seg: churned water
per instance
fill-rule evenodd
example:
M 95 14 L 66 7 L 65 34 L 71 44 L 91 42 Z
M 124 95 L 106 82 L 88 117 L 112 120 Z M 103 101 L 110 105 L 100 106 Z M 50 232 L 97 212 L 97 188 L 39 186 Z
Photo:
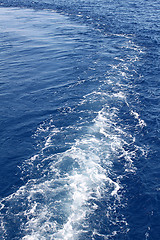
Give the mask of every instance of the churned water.
M 36 1 L 26 0 L 0 0 L 0 7 L 0 150 L 0 239 L 11 240 L 57 240 L 160 240 L 160 232 L 160 107 L 160 0 L 136 1 L 90 0 L 45 0 Z

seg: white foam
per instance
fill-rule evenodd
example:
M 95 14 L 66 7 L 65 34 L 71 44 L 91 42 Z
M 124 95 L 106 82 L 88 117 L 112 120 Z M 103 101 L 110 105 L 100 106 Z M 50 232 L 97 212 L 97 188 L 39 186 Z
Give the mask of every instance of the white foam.
M 139 120 L 138 121 L 138 124 L 136 124 L 142 128 L 146 126 L 146 122 L 145 124 L 144 120 L 141 119 L 139 114 L 135 111 L 131 110 L 131 115 L 133 115 L 135 119 Z
M 72 239 L 76 239 L 77 233 L 78 231 L 75 226 L 79 225 L 91 212 L 98 208 L 98 206 L 94 204 L 92 207 L 88 205 L 90 199 L 92 199 L 94 194 L 96 199 L 100 199 L 106 192 L 111 191 L 110 195 L 117 197 L 120 186 L 118 178 L 117 182 L 113 181 L 108 175 L 107 167 L 103 168 L 101 164 L 102 159 L 100 158 L 101 152 L 105 145 L 111 148 L 113 144 L 119 147 L 119 140 L 115 141 L 116 137 L 111 134 L 107 133 L 107 126 L 110 127 L 110 120 L 106 116 L 110 115 L 110 118 L 112 118 L 114 114 L 105 113 L 103 108 L 103 110 L 99 112 L 94 122 L 94 124 L 89 130 L 90 134 L 86 134 L 83 138 L 76 141 L 75 145 L 68 151 L 64 154 L 72 158 L 76 162 L 79 164 L 79 169 L 75 169 L 69 177 L 69 183 L 71 190 L 70 192 L 72 201 L 70 208 L 71 210 L 69 215 L 68 220 L 60 230 L 54 235 L 56 239 L 63 239 L 67 240 Z M 110 136 L 110 140 L 113 142 L 104 142 L 100 139 L 94 137 L 94 134 L 98 132 L 106 137 Z M 111 165 L 109 160 L 108 165 L 110 170 Z

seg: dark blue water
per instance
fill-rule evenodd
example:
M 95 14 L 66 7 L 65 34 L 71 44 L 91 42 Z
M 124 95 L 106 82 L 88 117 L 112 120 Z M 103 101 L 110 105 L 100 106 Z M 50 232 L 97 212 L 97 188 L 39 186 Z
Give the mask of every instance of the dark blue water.
M 6 0 L 0 0 L 0 7 L 0 156 L 0 239 L 11 240 L 49 240 L 53 239 L 70 240 L 160 240 L 160 93 L 160 0 L 135 1 L 73 0 L 42 0 L 38 1 Z

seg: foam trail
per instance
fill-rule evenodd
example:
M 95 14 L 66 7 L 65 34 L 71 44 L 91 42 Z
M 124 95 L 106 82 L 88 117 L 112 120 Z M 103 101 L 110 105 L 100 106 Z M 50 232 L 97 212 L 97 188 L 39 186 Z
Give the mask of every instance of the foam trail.
M 94 136 L 92 132 L 94 128 L 94 134 L 101 133 L 101 130 L 105 128 L 105 117 L 100 113 L 93 126 L 89 131 L 85 138 L 76 141 L 75 146 L 71 150 L 67 152 L 67 156 L 73 159 L 77 164 L 77 169 L 74 169 L 72 173 L 69 177 L 70 193 L 71 203 L 69 215 L 68 219 L 61 230 L 60 230 L 54 235 L 56 239 L 62 239 L 67 240 L 72 239 L 76 239 L 78 233 L 78 229 L 82 230 L 80 226 L 85 219 L 97 208 L 96 204 L 93 204 L 94 200 L 97 200 L 110 191 L 111 196 L 116 196 L 118 191 L 120 188 L 119 183 L 115 182 L 108 176 L 107 167 L 110 169 L 112 165 L 110 161 L 106 162 L 105 168 L 101 166 L 101 161 L 103 161 L 101 154 L 102 149 L 105 143 L 99 139 Z M 107 143 L 108 147 L 111 143 Z M 92 204 L 90 203 L 92 199 Z
M 37 202 L 34 203 L 34 195 L 41 194 L 43 195 L 49 193 L 49 195 L 56 195 L 55 191 L 57 191 L 61 194 L 67 190 L 67 195 L 59 200 L 59 202 L 55 199 L 54 203 L 57 212 L 59 203 L 63 210 L 63 214 L 68 216 L 63 225 L 59 228 L 56 220 L 54 223 L 55 233 L 53 233 L 54 239 L 64 239 L 66 240 L 78 238 L 79 233 L 85 231 L 81 226 L 81 225 L 95 210 L 98 206 L 96 205 L 95 201 L 102 198 L 105 194 L 116 197 L 120 188 L 119 184 L 111 179 L 107 173 L 111 170 L 112 164 L 109 158 L 109 153 L 111 144 L 110 141 L 105 141 L 106 121 L 110 121 L 106 117 L 102 110 L 95 119 L 93 126 L 89 128 L 87 133 L 80 139 L 76 140 L 74 145 L 70 149 L 63 153 L 56 156 L 57 160 L 56 162 L 50 164 L 50 172 L 56 171 L 57 179 L 48 180 L 34 185 L 30 191 L 28 199 L 31 202 L 30 209 L 26 212 L 28 221 L 25 227 L 25 231 L 31 231 L 28 229 L 32 229 L 32 233 L 24 237 L 23 239 L 35 239 L 39 236 L 44 236 L 45 234 L 43 227 L 40 227 L 42 221 L 48 222 L 49 220 L 47 216 L 49 211 L 51 215 L 51 209 L 48 209 L 49 205 L 41 207 L 37 205 Z M 61 172 L 62 168 L 61 164 L 65 162 L 65 160 L 67 165 L 69 161 L 72 162 L 71 166 L 72 170 L 63 175 Z M 54 188 L 57 180 L 58 184 L 63 183 L 62 187 L 58 186 L 57 190 Z M 47 137 L 44 146 L 51 144 Z M 105 159 L 105 166 L 102 168 L 102 163 Z M 50 188 L 53 183 L 53 192 Z M 102 151 L 104 155 L 106 156 L 101 156 Z M 40 211 L 36 210 L 40 207 Z M 55 134 L 55 129 L 52 133 Z M 60 229 L 57 232 L 56 229 Z M 106 150 L 104 154 L 104 149 Z

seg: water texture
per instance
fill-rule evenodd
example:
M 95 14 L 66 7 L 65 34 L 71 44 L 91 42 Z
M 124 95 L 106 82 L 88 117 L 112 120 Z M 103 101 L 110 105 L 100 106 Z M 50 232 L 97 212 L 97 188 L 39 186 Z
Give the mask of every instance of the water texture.
M 1 134 L 0 143 L 0 239 L 9 240 L 57 240 L 160 240 L 160 165 L 159 161 L 160 151 L 160 10 L 160 4 L 158 0 L 113 1 L 95 0 L 78 1 L 74 0 L 42 0 L 38 1 L 0 0 L 0 130 Z

